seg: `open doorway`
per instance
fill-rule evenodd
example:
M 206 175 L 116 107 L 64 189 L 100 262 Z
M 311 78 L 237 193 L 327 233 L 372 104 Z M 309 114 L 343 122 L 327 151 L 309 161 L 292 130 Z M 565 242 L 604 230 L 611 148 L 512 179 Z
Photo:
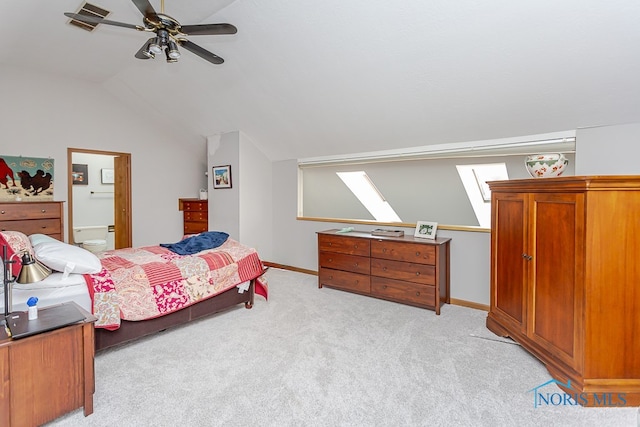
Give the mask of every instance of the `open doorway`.
M 74 243 L 73 232 L 76 225 L 106 225 L 109 230 L 109 248 L 119 249 L 132 246 L 131 195 L 131 154 L 117 152 L 71 148 L 67 148 L 68 178 L 68 242 Z

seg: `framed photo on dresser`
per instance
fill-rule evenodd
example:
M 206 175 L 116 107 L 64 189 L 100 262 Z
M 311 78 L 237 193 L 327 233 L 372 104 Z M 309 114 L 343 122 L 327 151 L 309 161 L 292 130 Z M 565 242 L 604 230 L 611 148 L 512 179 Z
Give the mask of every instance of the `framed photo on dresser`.
M 432 239 L 436 239 L 437 223 L 438 222 L 418 221 L 416 225 L 415 234 L 414 232 L 414 237 Z

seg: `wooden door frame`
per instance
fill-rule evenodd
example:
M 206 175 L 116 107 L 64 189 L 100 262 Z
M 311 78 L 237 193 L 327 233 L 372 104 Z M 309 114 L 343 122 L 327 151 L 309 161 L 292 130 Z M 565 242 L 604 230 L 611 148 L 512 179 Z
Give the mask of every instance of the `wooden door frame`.
M 124 157 L 128 158 L 126 176 L 126 183 L 125 187 L 127 193 L 125 197 L 125 201 L 127 212 L 131 212 L 131 154 L 129 153 L 88 149 L 74 148 L 67 148 L 67 165 L 68 171 L 67 175 L 68 179 L 67 185 L 68 197 L 68 231 L 67 236 L 69 244 L 73 242 L 73 179 L 72 181 L 73 162 L 72 158 L 74 153 L 79 153 L 111 156 Z M 132 225 L 131 216 L 129 213 L 127 221 L 128 223 L 126 228 L 128 233 L 127 240 L 132 243 Z

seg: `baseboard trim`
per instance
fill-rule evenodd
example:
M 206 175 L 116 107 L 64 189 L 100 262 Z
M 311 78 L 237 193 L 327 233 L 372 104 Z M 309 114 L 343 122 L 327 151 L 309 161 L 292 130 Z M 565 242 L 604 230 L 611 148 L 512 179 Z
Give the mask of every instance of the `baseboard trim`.
M 488 312 L 490 307 L 487 305 L 464 300 L 452 298 L 450 298 L 450 304 L 481 310 Z M 317 276 L 319 272 L 312 270 L 304 269 L 286 265 L 263 261 L 263 264 L 268 267 L 270 267 L 293 271 Z
M 318 272 L 313 270 L 309 270 L 291 266 L 280 264 L 264 261 L 263 260 L 263 264 L 268 267 L 278 268 L 281 269 L 293 271 L 303 273 L 317 276 Z
M 486 311 L 488 312 L 490 307 L 487 305 L 473 302 L 469 301 L 452 298 L 450 298 L 450 302 L 453 306 L 454 305 L 462 306 L 475 309 Z

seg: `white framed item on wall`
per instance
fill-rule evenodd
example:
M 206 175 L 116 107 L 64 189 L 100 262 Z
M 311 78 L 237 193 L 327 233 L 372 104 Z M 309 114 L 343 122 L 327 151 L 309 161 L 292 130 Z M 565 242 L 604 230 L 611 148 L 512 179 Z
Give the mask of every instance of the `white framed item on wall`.
M 415 230 L 414 237 L 431 239 L 435 239 L 436 237 L 437 226 L 437 222 L 422 221 L 418 221 Z
M 114 184 L 115 182 L 114 169 L 108 168 L 105 168 L 101 169 L 101 183 L 104 184 Z

